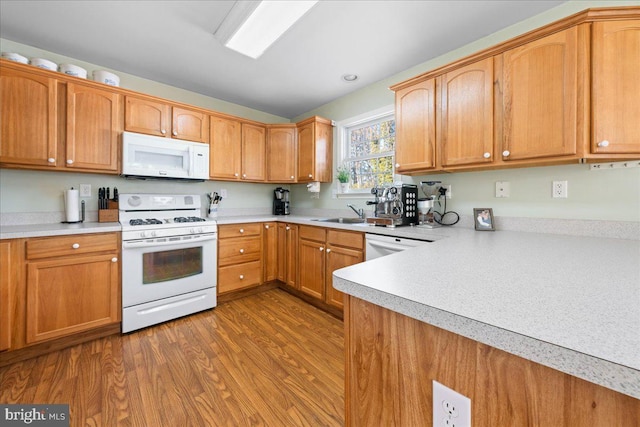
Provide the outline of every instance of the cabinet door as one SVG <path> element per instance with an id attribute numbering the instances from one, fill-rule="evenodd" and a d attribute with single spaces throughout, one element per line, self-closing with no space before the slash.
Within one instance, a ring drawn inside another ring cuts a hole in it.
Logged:
<path id="1" fill-rule="evenodd" d="M 12 324 L 11 317 L 11 292 L 12 270 L 16 267 L 12 258 L 11 242 L 7 241 L 0 241 L 0 264 L 2 267 L 0 270 L 0 352 L 9 349 L 11 345 L 11 328 Z"/>
<path id="2" fill-rule="evenodd" d="M 264 127 L 243 123 L 242 128 L 242 180 L 263 181 L 266 179 L 266 131 Z"/>
<path id="3" fill-rule="evenodd" d="M 489 58 L 452 71 L 442 76 L 439 97 L 439 104 L 437 110 L 440 115 L 438 121 L 439 127 L 438 138 L 441 149 L 442 166 L 447 167 L 490 163 L 493 158 L 493 146 L 494 140 L 493 123 L 493 109 L 494 105 L 493 88 L 493 58 Z"/>
<path id="4" fill-rule="evenodd" d="M 395 153 L 397 173 L 414 173 L 435 168 L 435 123 L 435 79 L 430 79 L 397 91 L 395 96 L 396 102 L 395 110 L 396 114 L 396 146 Z"/>
<path id="5" fill-rule="evenodd" d="M 169 136 L 170 128 L 170 107 L 165 103 L 143 98 L 139 98 L 127 95 L 125 109 L 125 130 L 127 131 L 159 136 Z"/>
<path id="6" fill-rule="evenodd" d="M 241 155 L 242 151 L 241 130 L 241 123 L 237 121 L 215 116 L 210 116 L 210 177 L 225 180 L 239 180 L 241 171 Z"/>
<path id="7" fill-rule="evenodd" d="M 314 142 L 315 127 L 315 123 L 313 122 L 301 126 L 297 129 L 298 147 L 297 182 L 307 182 L 314 181 L 315 171 L 315 146 Z"/>
<path id="8" fill-rule="evenodd" d="M 332 275 L 335 270 L 362 262 L 364 259 L 363 251 L 327 244 L 326 255 L 326 287 L 325 302 L 339 308 L 343 308 L 343 298 L 344 294 L 333 287 L 333 282 Z"/>
<path id="9" fill-rule="evenodd" d="M 178 107 L 172 107 L 172 137 L 178 139 L 204 143 L 209 143 L 209 117 L 205 112 Z"/>
<path id="10" fill-rule="evenodd" d="M 303 292 L 313 297 L 324 300 L 325 294 L 324 290 L 325 270 L 325 243 L 301 238 L 299 241 L 298 255 L 299 267 L 299 289 Z"/>
<path id="11" fill-rule="evenodd" d="M 56 166 L 57 162 L 62 163 L 57 157 L 58 138 L 57 133 L 57 81 L 51 78 L 18 71 L 2 66 L 0 70 L 0 119 L 2 124 L 0 128 L 0 163 L 23 165 L 46 166 Z"/>
<path id="12" fill-rule="evenodd" d="M 87 330 L 119 321 L 119 264 L 115 254 L 71 257 L 54 260 L 35 261 L 28 264 L 27 275 L 26 341 L 30 344 Z"/>
<path id="13" fill-rule="evenodd" d="M 121 96 L 113 92 L 71 83 L 67 83 L 67 90 L 66 166 L 69 168 L 118 173 L 118 139 L 122 130 L 121 119 Z"/>
<path id="14" fill-rule="evenodd" d="M 503 54 L 503 148 L 502 159 L 506 161 L 545 158 L 576 155 L 577 146 L 577 71 L 578 33 L 577 28 L 573 27 L 508 51 Z"/>
<path id="15" fill-rule="evenodd" d="M 592 91 L 593 131 L 591 152 L 596 153 L 640 153 L 640 20 L 600 22 L 593 23 L 592 54 L 593 73 L 592 78 Z"/>
<path id="16" fill-rule="evenodd" d="M 264 263 L 263 282 L 273 281 L 277 279 L 278 267 L 278 232 L 277 223 L 273 222 L 263 224 L 263 248 L 262 252 Z"/>
<path id="17" fill-rule="evenodd" d="M 268 181 L 277 182 L 295 182 L 295 167 L 296 163 L 295 159 L 296 147 L 296 131 L 295 127 L 274 127 L 267 130 L 267 177 Z"/>

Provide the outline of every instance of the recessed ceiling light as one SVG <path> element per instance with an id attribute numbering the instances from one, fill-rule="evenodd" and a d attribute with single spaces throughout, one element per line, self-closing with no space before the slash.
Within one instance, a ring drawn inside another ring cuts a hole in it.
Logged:
<path id="1" fill-rule="evenodd" d="M 240 53 L 255 59 L 261 56 L 265 50 L 292 26 L 316 4 L 317 0 L 308 1 L 298 0 L 294 1 L 237 1 L 214 35 L 227 47 Z"/>
<path id="2" fill-rule="evenodd" d="M 358 75 L 354 74 L 346 74 L 342 76 L 342 80 L 346 82 L 352 82 L 357 80 L 358 79 Z"/>

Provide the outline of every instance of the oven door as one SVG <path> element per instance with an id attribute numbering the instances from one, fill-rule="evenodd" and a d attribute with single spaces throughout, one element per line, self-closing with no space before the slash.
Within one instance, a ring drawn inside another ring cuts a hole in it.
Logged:
<path id="1" fill-rule="evenodd" d="M 217 233 L 206 234 L 194 235 L 165 238 L 132 240 L 123 242 L 122 258 L 122 301 L 123 307 L 127 307 L 217 286 L 217 276 L 216 268 L 217 262 Z"/>

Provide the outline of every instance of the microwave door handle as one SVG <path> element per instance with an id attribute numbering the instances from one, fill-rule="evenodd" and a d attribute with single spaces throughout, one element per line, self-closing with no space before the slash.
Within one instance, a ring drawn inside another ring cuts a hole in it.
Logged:
<path id="1" fill-rule="evenodd" d="M 189 171 L 188 173 L 190 177 L 193 177 L 194 173 L 194 150 L 192 146 L 189 146 L 188 152 L 189 158 Z"/>

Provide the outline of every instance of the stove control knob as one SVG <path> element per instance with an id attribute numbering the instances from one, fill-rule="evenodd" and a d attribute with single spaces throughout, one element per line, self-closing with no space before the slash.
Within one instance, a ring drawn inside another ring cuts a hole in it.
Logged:
<path id="1" fill-rule="evenodd" d="M 143 231 L 144 232 L 140 232 L 140 236 L 141 238 L 145 238 L 146 237 L 146 233 Z"/>
<path id="2" fill-rule="evenodd" d="M 198 228 L 198 233 L 203 233 L 203 228 Z"/>
<path id="3" fill-rule="evenodd" d="M 154 231 L 151 231 L 150 233 L 152 237 L 156 237 L 157 235 L 158 234 Z"/>
<path id="4" fill-rule="evenodd" d="M 195 234 L 196 232 L 197 231 L 193 228 L 190 228 L 189 231 L 191 234 Z"/>

